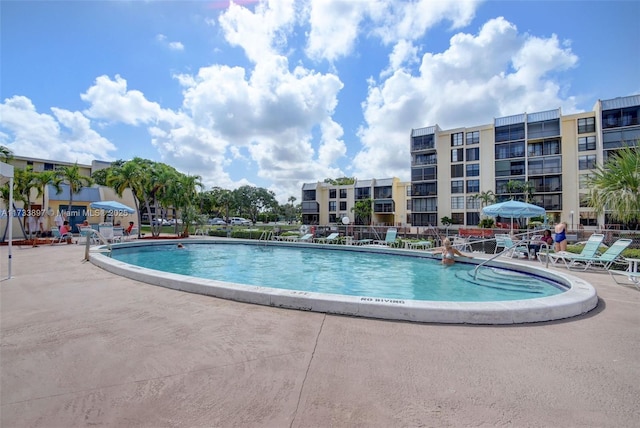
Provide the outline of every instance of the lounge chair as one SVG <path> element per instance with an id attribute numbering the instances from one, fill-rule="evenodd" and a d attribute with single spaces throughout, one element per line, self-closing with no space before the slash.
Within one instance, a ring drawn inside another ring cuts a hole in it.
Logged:
<path id="1" fill-rule="evenodd" d="M 596 256 L 598 250 L 604 239 L 604 234 L 592 234 L 584 246 L 580 254 L 576 254 L 564 251 L 548 254 L 549 259 L 554 265 L 562 261 L 567 268 L 572 258 L 580 257 L 581 258 L 592 258 Z M 548 255 L 542 252 L 538 254 L 540 261 L 542 261 L 541 256 L 546 256 Z"/>
<path id="2" fill-rule="evenodd" d="M 397 229 L 395 228 L 389 228 L 386 233 L 384 242 L 380 240 L 372 242 L 375 245 L 395 246 L 397 235 Z"/>
<path id="3" fill-rule="evenodd" d="M 314 239 L 314 242 L 319 243 L 334 243 L 338 242 L 339 234 L 340 233 L 334 232 L 336 233 L 331 233 L 331 234 L 324 238 L 318 238 Z"/>
<path id="4" fill-rule="evenodd" d="M 527 259 L 529 256 L 529 248 L 527 242 L 515 241 L 509 236 L 504 237 L 505 249 L 505 255 L 509 255 L 512 258 L 518 258 L 519 254 L 524 255 Z"/>
<path id="5" fill-rule="evenodd" d="M 624 282 L 620 282 L 615 278 L 618 276 L 626 276 L 629 282 L 633 285 L 640 291 L 640 272 L 623 271 L 612 269 L 608 269 L 607 271 L 615 282 L 620 285 L 625 285 L 629 284 Z"/>
<path id="6" fill-rule="evenodd" d="M 598 267 L 602 269 L 609 270 L 613 264 L 629 264 L 625 260 L 621 258 L 621 254 L 634 240 L 623 238 L 616 241 L 600 256 L 588 257 L 576 256 L 570 258 L 570 262 L 567 266 L 569 269 L 578 268 L 585 270 L 592 267 Z"/>
<path id="7" fill-rule="evenodd" d="M 511 237 L 507 234 L 495 234 L 495 238 L 496 244 L 494 251 L 494 254 L 497 254 L 500 247 L 503 251 L 506 248 L 505 243 L 505 237 L 510 238 Z"/>
<path id="8" fill-rule="evenodd" d="M 313 240 L 313 235 L 312 233 L 308 233 L 296 239 L 296 242 L 312 242 Z"/>

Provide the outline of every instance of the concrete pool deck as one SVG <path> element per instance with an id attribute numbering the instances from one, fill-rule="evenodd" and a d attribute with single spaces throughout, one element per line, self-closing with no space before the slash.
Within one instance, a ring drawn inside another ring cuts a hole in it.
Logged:
<path id="1" fill-rule="evenodd" d="M 240 303 L 153 286 L 114 275 L 83 261 L 83 246 L 63 245 L 13 248 L 13 279 L 0 282 L 0 427 L 143 426 L 227 427 L 234 426 L 284 427 L 364 426 L 369 427 L 432 426 L 605 427 L 638 426 L 640 386 L 640 291 L 618 285 L 605 273 L 572 272 L 597 288 L 600 304 L 586 315 L 561 321 L 509 326 L 476 326 L 409 323 L 330 315 Z M 0 247 L 0 276 L 6 276 L 7 247 Z"/>

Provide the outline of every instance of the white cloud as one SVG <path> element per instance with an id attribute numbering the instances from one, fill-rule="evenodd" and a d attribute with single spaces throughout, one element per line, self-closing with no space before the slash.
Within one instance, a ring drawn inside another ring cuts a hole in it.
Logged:
<path id="1" fill-rule="evenodd" d="M 563 111 L 575 111 L 575 99 L 562 99 L 560 85 L 554 78 L 554 74 L 575 66 L 577 59 L 568 46 L 562 46 L 556 36 L 545 39 L 519 34 L 515 26 L 501 17 L 487 22 L 476 35 L 460 33 L 451 38 L 449 47 L 444 53 L 424 53 L 418 75 L 414 76 L 407 70 L 398 70 L 380 83 L 370 82 L 368 97 L 364 105 L 365 125 L 358 132 L 364 148 L 353 158 L 356 176 L 377 176 L 398 175 L 405 179 L 409 179 L 409 131 L 413 128 L 438 124 L 444 128 L 490 123 L 493 118 L 520 112 L 530 112 L 562 107 Z"/>
<path id="2" fill-rule="evenodd" d="M 37 157 L 89 164 L 95 159 L 108 160 L 113 159 L 108 153 L 117 150 L 114 145 L 96 132 L 92 130 L 90 121 L 82 113 L 56 108 L 52 108 L 53 115 L 37 113 L 36 109 L 31 100 L 23 96 L 15 96 L 4 101 L 0 106 L 0 113 L 3 128 L 10 133 L 4 133 L 5 144 L 17 155 L 25 154 Z"/>
<path id="3" fill-rule="evenodd" d="M 170 42 L 168 45 L 169 49 L 172 50 L 178 51 L 182 51 L 184 50 L 184 46 L 183 43 L 179 42 Z"/>
<path id="4" fill-rule="evenodd" d="M 94 85 L 81 95 L 81 99 L 91 104 L 90 108 L 83 112 L 88 116 L 93 118 L 132 125 L 136 125 L 153 121 L 159 116 L 161 109 L 159 104 L 148 101 L 142 92 L 135 90 L 127 90 L 127 81 L 118 75 L 115 76 L 115 80 L 111 80 L 108 76 L 103 75 L 97 78 Z"/>

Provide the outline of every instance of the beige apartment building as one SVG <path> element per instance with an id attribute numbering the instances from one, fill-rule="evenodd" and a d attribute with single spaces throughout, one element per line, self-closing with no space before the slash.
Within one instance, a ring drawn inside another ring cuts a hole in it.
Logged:
<path id="1" fill-rule="evenodd" d="M 414 226 L 442 225 L 440 219 L 445 216 L 450 217 L 458 226 L 477 227 L 483 202 L 477 197 L 484 192 L 493 192 L 498 202 L 510 199 L 527 200 L 546 209 L 549 224 L 565 220 L 571 229 L 593 229 L 607 225 L 615 227 L 606 212 L 598 217 L 585 202 L 587 178 L 593 173 L 595 167 L 602 164 L 612 152 L 626 145 L 635 147 L 640 139 L 640 94 L 607 100 L 599 100 L 591 111 L 577 114 L 563 115 L 560 109 L 520 114 L 497 118 L 491 124 L 444 130 L 437 125 L 412 129 L 410 140 L 411 156 L 410 223 Z"/>
<path id="2" fill-rule="evenodd" d="M 55 218 L 60 214 L 69 221 L 74 231 L 76 226 L 86 220 L 93 225 L 105 220 L 104 211 L 91 208 L 91 203 L 100 201 L 115 200 L 131 207 L 135 206 L 133 195 L 130 189 L 126 189 L 121 198 L 112 188 L 100 186 L 83 187 L 78 193 L 74 193 L 71 207 L 69 207 L 69 186 L 61 183 L 59 191 L 52 185 L 45 186 L 43 194 L 39 195 L 37 187 L 32 189 L 29 198 L 31 202 L 29 210 L 22 201 L 14 201 L 18 217 L 13 219 L 13 238 L 17 239 L 24 238 L 24 234 L 33 233 L 42 230 L 47 231 L 55 225 Z M 34 172 L 51 171 L 67 166 L 77 165 L 74 163 L 18 156 L 14 156 L 9 162 L 15 169 L 24 169 L 30 166 Z M 93 172 L 110 166 L 111 162 L 93 161 L 91 165 L 85 164 L 78 164 L 80 175 L 90 177 Z M 3 215 L 0 215 L 0 237 L 6 239 L 7 213 L 6 201 L 1 201 L 0 208 Z M 133 221 L 137 223 L 137 214 L 118 213 L 117 219 L 109 218 L 110 221 L 119 221 L 123 224 Z M 28 217 L 38 217 L 37 221 L 30 222 Z M 36 228 L 32 231 L 28 230 L 31 226 Z"/>
<path id="3" fill-rule="evenodd" d="M 305 183 L 302 188 L 302 223 L 308 225 L 316 225 L 343 224 L 347 217 L 349 224 L 364 224 L 363 220 L 356 217 L 353 208 L 358 201 L 371 200 L 372 208 L 372 214 L 369 220 L 371 225 L 382 226 L 402 226 L 407 224 L 408 218 L 408 196 L 411 186 L 409 182 L 403 182 L 397 177 L 382 179 L 356 180 L 354 184 L 344 185 L 334 185 L 322 182 L 312 183 Z"/>

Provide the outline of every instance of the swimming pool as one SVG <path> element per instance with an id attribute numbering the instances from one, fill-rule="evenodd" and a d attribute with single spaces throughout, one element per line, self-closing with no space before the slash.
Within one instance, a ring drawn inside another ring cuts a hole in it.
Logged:
<path id="1" fill-rule="evenodd" d="M 188 244 L 182 249 L 173 244 L 119 249 L 113 252 L 112 258 L 130 264 L 160 271 L 234 283 L 308 292 L 392 299 L 465 302 L 517 300 L 545 297 L 562 293 L 566 287 L 543 278 L 497 268 L 482 269 L 475 281 L 471 272 L 475 266 L 461 262 L 451 266 L 443 266 L 438 260 L 410 255 L 392 255 L 380 253 L 345 251 L 343 246 L 335 246 L 330 250 L 313 246 L 270 246 L 235 243 L 226 245 Z"/>
<path id="2" fill-rule="evenodd" d="M 114 245 L 113 259 L 101 254 L 92 255 L 91 261 L 106 270 L 138 280 L 170 288 L 251 303 L 321 312 L 409 321 L 454 323 L 501 324 L 543 321 L 570 317 L 587 312 L 597 305 L 597 296 L 590 284 L 569 274 L 548 271 L 506 262 L 491 262 L 491 268 L 479 270 L 478 281 L 487 280 L 489 287 L 470 283 L 470 272 L 475 265 L 460 263 L 446 269 L 423 252 L 382 247 L 361 247 L 292 243 L 272 243 L 227 239 L 192 239 L 187 241 L 187 250 L 177 250 L 175 241 L 134 242 Z M 423 290 L 434 289 L 448 290 L 461 287 L 476 292 L 481 289 L 495 293 L 491 299 L 465 296 L 463 301 L 454 301 L 441 295 L 423 295 Z M 365 285 L 380 277 L 383 282 L 395 282 L 397 294 L 383 293 L 359 286 L 351 288 L 350 271 L 357 277 L 365 277 Z M 514 298 L 505 285 L 512 286 L 522 280 L 530 287 L 529 276 L 537 277 L 536 283 L 523 295 Z M 196 277 L 198 271 L 212 271 L 215 269 L 231 272 L 232 276 L 205 278 Z M 300 289 L 301 277 L 310 277 L 313 283 L 323 282 L 321 286 L 312 291 Z M 153 261 L 174 266 L 176 273 L 157 272 L 158 263 L 148 263 Z M 139 266 L 124 262 L 122 258 L 148 259 Z M 385 264 L 398 265 L 400 274 L 387 272 Z M 550 287 L 550 294 L 538 295 L 540 283 Z M 339 284 L 340 294 L 325 288 L 326 284 Z M 354 255 L 357 261 L 358 270 L 345 264 Z M 265 278 L 274 279 L 279 287 L 265 285 Z M 420 270 L 413 264 L 435 268 L 429 272 Z M 329 278 L 319 282 L 318 275 L 327 272 Z M 434 286 L 436 277 L 444 280 L 444 285 Z M 257 254 L 265 257 L 257 263 Z"/>

